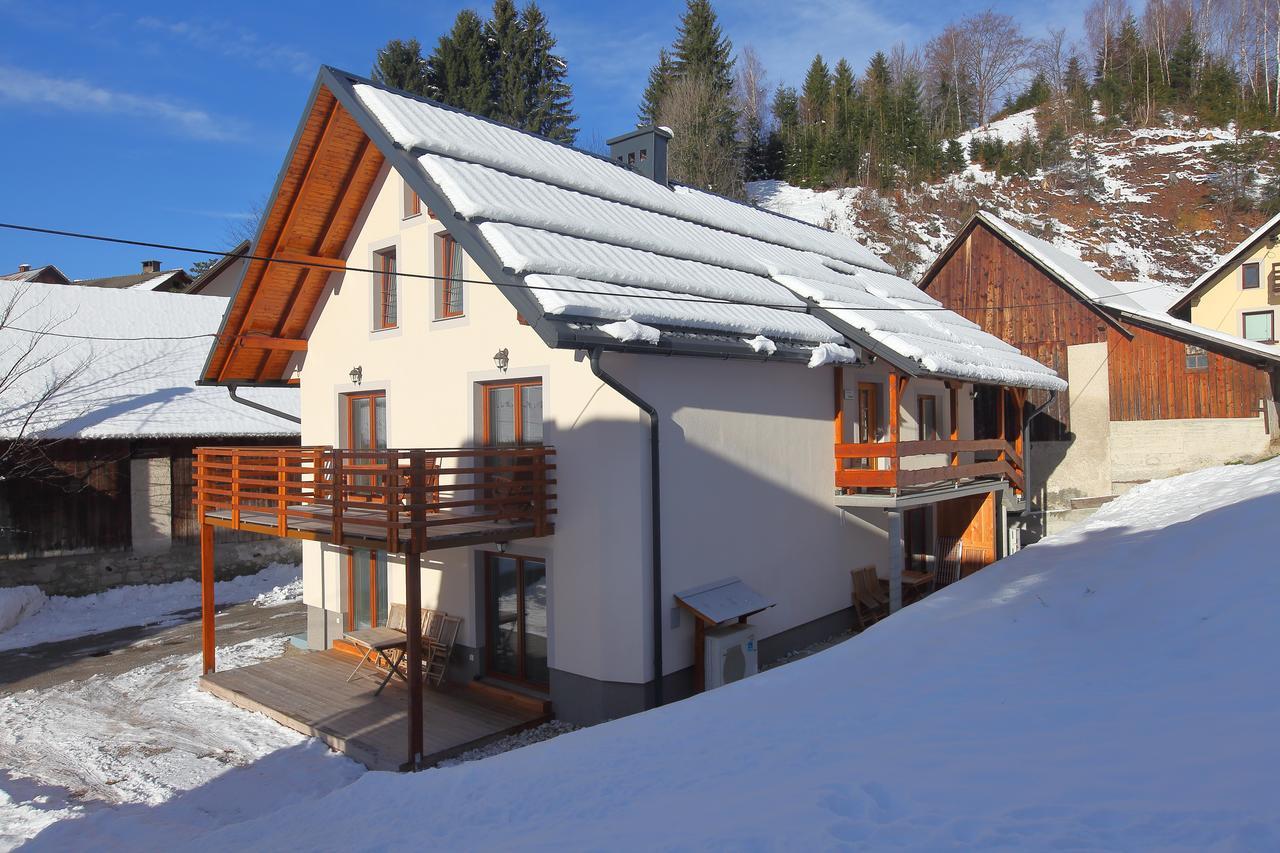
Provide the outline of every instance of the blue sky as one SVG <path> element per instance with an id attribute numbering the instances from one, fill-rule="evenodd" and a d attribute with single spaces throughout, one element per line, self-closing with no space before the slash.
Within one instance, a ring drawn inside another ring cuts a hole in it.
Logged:
<path id="1" fill-rule="evenodd" d="M 0 30 L 6 37 L 0 65 L 0 149 L 4 180 L 0 184 L 0 220 L 181 245 L 224 248 L 236 223 L 269 193 L 320 63 L 367 74 L 376 49 L 392 37 L 416 37 L 429 47 L 465 4 L 483 12 L 487 4 L 367 0 L 361 4 L 308 2 L 192 3 L 0 0 Z M 927 0 L 903 5 L 862 0 L 720 0 L 714 4 L 734 46 L 752 45 L 763 60 L 772 82 L 797 83 L 816 51 L 831 59 L 845 55 L 859 71 L 873 51 L 899 42 L 920 46 L 946 22 L 989 6 L 1016 16 L 1034 36 L 1057 24 L 1078 32 L 1083 0 L 1049 4 L 1027 0 L 1005 3 Z M 670 42 L 685 0 L 613 4 L 545 0 L 541 4 L 569 64 L 584 145 L 631 127 L 644 78 L 660 47 Z M 199 256 L 0 231 L 0 271 L 12 271 L 21 263 L 56 263 L 72 278 L 134 273 L 143 257 L 157 257 L 166 268 L 187 265 Z"/>

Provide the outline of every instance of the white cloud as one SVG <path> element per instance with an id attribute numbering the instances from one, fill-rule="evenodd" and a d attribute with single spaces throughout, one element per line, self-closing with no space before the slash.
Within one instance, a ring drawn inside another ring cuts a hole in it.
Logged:
<path id="1" fill-rule="evenodd" d="M 17 68 L 0 66 L 0 99 L 13 103 L 64 110 L 70 112 L 125 116 L 153 120 L 159 129 L 198 139 L 220 141 L 240 139 L 243 135 L 239 123 L 218 118 L 203 110 L 187 106 L 162 96 L 136 94 L 111 90 L 79 79 L 58 78 Z"/>
<path id="2" fill-rule="evenodd" d="M 136 20 L 137 27 L 181 39 L 195 47 L 249 63 L 258 68 L 266 70 L 280 70 L 301 76 L 315 75 L 319 62 L 308 52 L 290 45 L 265 41 L 254 32 L 241 26 L 221 21 L 203 20 L 168 20 L 147 16 Z"/>

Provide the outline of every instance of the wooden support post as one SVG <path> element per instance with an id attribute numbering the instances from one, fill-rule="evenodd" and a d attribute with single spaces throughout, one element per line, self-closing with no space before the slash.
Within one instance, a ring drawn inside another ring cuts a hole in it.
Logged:
<path id="1" fill-rule="evenodd" d="M 423 726 L 422 628 L 421 585 L 421 554 L 414 550 L 407 550 L 404 555 L 405 570 L 407 647 L 405 663 L 407 668 L 408 706 L 408 769 L 417 770 L 422 757 L 424 737 Z"/>
<path id="2" fill-rule="evenodd" d="M 901 399 L 902 395 L 905 391 L 908 378 L 890 371 L 888 379 L 889 403 L 889 438 L 893 448 L 893 453 L 889 460 L 890 469 L 894 474 L 894 487 L 897 487 L 898 474 L 900 470 L 900 457 L 899 452 L 901 419 L 900 415 Z"/>
<path id="3" fill-rule="evenodd" d="M 694 614 L 694 676 L 693 693 L 702 693 L 705 688 L 705 644 L 706 626 L 703 620 Z"/>
<path id="4" fill-rule="evenodd" d="M 331 494 L 331 521 L 333 544 L 343 546 L 343 527 L 342 506 L 344 498 L 343 477 L 343 451 L 339 448 L 332 448 L 331 452 L 333 460 L 332 468 L 333 478 Z"/>
<path id="5" fill-rule="evenodd" d="M 902 607 L 902 576 L 905 560 L 903 536 L 902 514 L 900 510 L 894 509 L 886 509 L 888 524 L 888 541 L 890 554 L 889 577 L 889 612 L 894 613 Z"/>
<path id="6" fill-rule="evenodd" d="M 950 426 L 950 440 L 954 443 L 959 441 L 958 383 L 948 382 L 949 394 Z M 951 452 L 950 457 L 950 466 L 959 466 L 960 457 L 959 452 Z"/>
<path id="7" fill-rule="evenodd" d="M 288 477 L 286 470 L 286 466 L 289 461 L 286 452 L 276 451 L 276 459 L 278 472 L 277 477 L 277 534 L 282 537 L 287 534 L 287 515 L 286 510 L 288 503 L 288 493 L 287 489 Z"/>
<path id="8" fill-rule="evenodd" d="M 202 519 L 200 530 L 201 588 L 201 627 L 203 666 L 203 674 L 214 672 L 216 666 L 215 653 L 214 546 L 214 526 L 203 522 L 203 507 L 200 511 Z"/>

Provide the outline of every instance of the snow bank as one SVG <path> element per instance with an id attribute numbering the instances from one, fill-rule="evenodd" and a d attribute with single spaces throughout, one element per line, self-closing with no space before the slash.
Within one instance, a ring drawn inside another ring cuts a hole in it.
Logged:
<path id="1" fill-rule="evenodd" d="M 0 651 L 25 647 L 134 626 L 184 621 L 184 617 L 174 617 L 178 612 L 199 607 L 200 586 L 197 580 L 185 580 L 169 584 L 125 586 L 82 597 L 53 596 L 43 607 L 7 630 L 0 631 Z M 281 588 L 298 581 L 302 569 L 296 564 L 271 564 L 256 574 L 241 576 L 215 584 L 215 599 L 220 605 L 254 600 L 262 594 L 278 597 L 281 604 L 287 594 Z"/>
<path id="2" fill-rule="evenodd" d="M 0 633 L 7 631 L 42 608 L 48 599 L 39 588 L 34 586 L 21 586 L 19 587 L 0 588 Z"/>
<path id="3" fill-rule="evenodd" d="M 1259 465 L 1217 468 L 1136 488 L 1066 534 L 1045 540 L 901 612 L 842 645 L 721 690 L 476 763 L 405 777 L 371 774 L 323 799 L 189 840 L 204 848 L 368 848 L 415 836 L 449 849 L 533 848 L 902 849 L 1275 849 L 1280 846 L 1280 814 L 1274 806 L 1275 768 L 1280 765 L 1280 681 L 1273 678 L 1280 582 L 1266 530 L 1280 511 L 1280 459 Z"/>
<path id="4" fill-rule="evenodd" d="M 1009 116 L 966 132 L 955 138 L 967 156 L 973 139 L 998 139 L 1007 144 L 1014 144 L 1020 142 L 1027 136 L 1034 140 L 1038 140 L 1038 131 L 1036 123 L 1036 109 L 1032 108 Z"/>

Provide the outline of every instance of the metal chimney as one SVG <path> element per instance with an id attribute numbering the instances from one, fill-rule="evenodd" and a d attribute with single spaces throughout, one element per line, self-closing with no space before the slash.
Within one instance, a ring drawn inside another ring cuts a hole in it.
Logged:
<path id="1" fill-rule="evenodd" d="M 620 164 L 651 179 L 664 186 L 668 185 L 667 170 L 667 143 L 674 136 L 669 128 L 645 125 L 625 134 L 607 140 L 610 150 L 610 157 Z"/>

